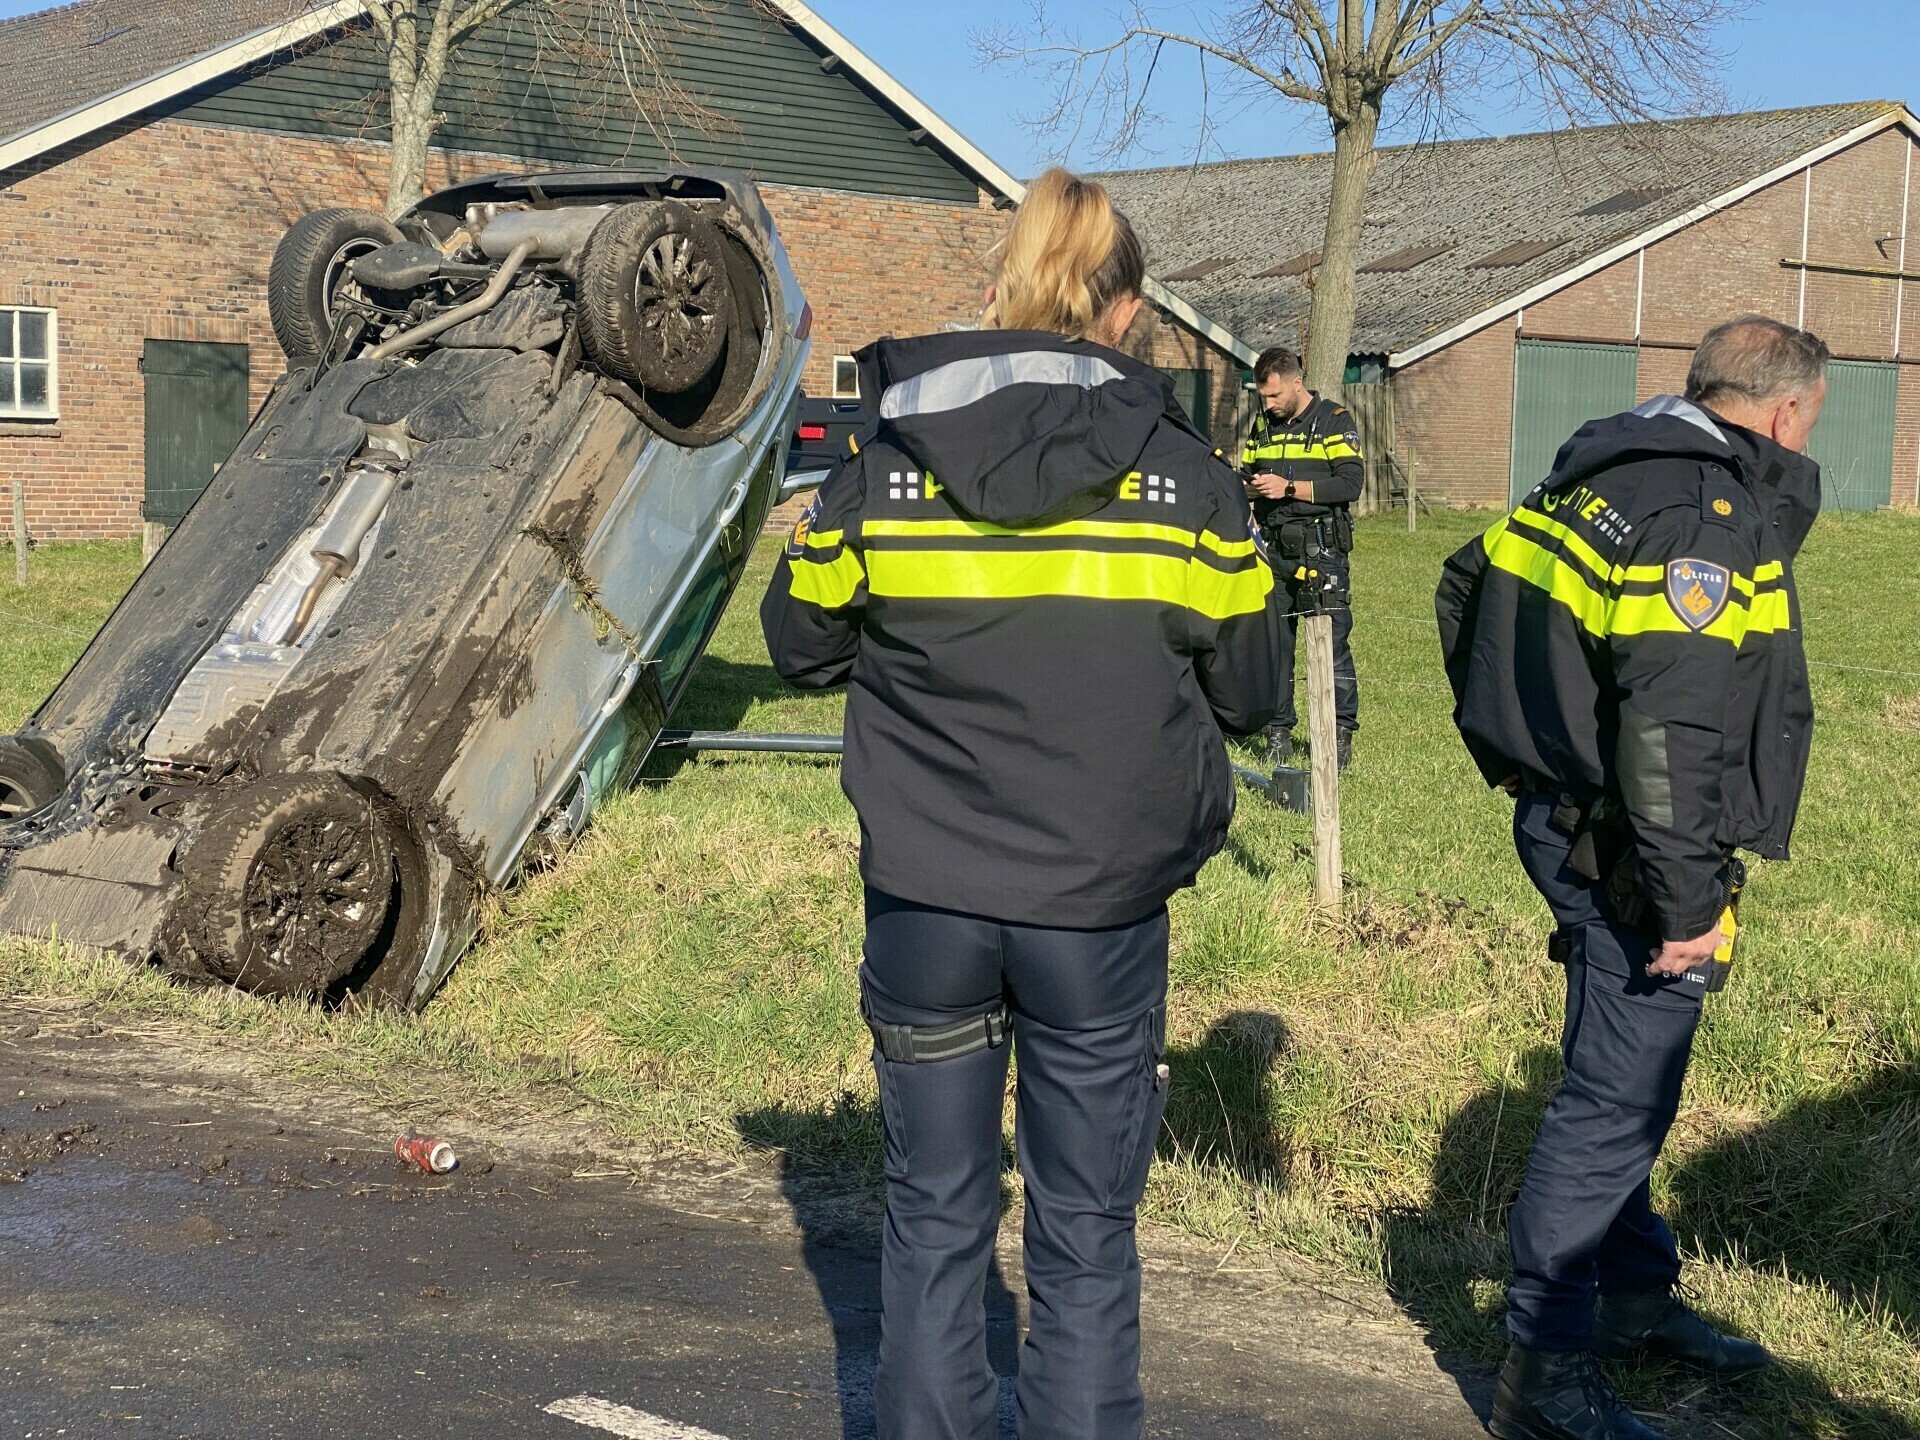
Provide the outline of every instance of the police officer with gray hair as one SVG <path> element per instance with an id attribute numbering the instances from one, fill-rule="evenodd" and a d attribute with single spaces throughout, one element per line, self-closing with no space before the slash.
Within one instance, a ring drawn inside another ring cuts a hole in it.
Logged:
<path id="1" fill-rule="evenodd" d="M 1730 1377 L 1771 1363 L 1762 1346 L 1719 1332 L 1674 1293 L 1682 1269 L 1671 1230 L 1650 1205 L 1649 1176 L 1676 1115 L 1702 1002 L 1731 975 L 1734 916 L 1744 872 L 1735 848 L 1784 859 L 1806 772 L 1813 713 L 1791 565 L 1819 509 L 1819 467 L 1803 454 L 1825 399 L 1827 347 L 1810 333 L 1751 314 L 1712 328 L 1697 347 L 1684 397 L 1666 396 L 1579 429 L 1560 451 L 1553 470 L 1512 513 L 1448 560 L 1436 600 L 1457 725 L 1484 778 L 1516 799 L 1513 830 L 1520 861 L 1556 919 L 1550 951 L 1567 969 L 1562 1084 L 1547 1108 L 1508 1228 L 1514 1264 L 1507 1323 L 1511 1342 L 1488 1427 L 1499 1440 L 1659 1440 L 1610 1390 L 1595 1360 L 1658 1357 Z"/>

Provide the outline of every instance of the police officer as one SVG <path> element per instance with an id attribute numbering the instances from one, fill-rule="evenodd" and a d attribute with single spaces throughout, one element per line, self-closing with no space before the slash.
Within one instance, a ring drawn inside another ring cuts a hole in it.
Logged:
<path id="1" fill-rule="evenodd" d="M 1364 467 L 1358 434 L 1348 410 L 1306 388 L 1299 355 L 1283 347 L 1272 347 L 1258 355 L 1253 373 L 1262 404 L 1243 448 L 1242 465 L 1255 515 L 1286 589 L 1289 607 L 1276 718 L 1267 731 L 1269 756 L 1278 764 L 1293 759 L 1295 723 L 1294 658 L 1297 616 L 1322 607 L 1331 610 L 1339 766 L 1350 762 L 1353 732 L 1358 728 L 1357 678 L 1350 646 L 1351 623 L 1349 560 L 1353 536 L 1349 505 L 1363 494 Z"/>
<path id="2" fill-rule="evenodd" d="M 1667 396 L 1581 428 L 1560 451 L 1553 471 L 1512 514 L 1450 558 L 1436 600 L 1459 730 L 1485 778 L 1515 795 L 1514 835 L 1521 862 L 1557 921 L 1552 949 L 1568 971 L 1563 1080 L 1544 1117 L 1509 1227 L 1514 1277 L 1508 1293 L 1510 1345 L 1489 1428 L 1505 1440 L 1636 1440 L 1659 1436 L 1613 1397 L 1594 1360 L 1662 1356 L 1724 1377 L 1764 1367 L 1772 1358 L 1758 1345 L 1720 1333 L 1673 1293 L 1681 1267 L 1669 1227 L 1649 1206 L 1649 1175 L 1671 1125 L 1737 875 L 1734 847 L 1784 859 L 1805 773 L 1813 717 L 1791 564 L 1819 508 L 1819 469 L 1803 453 L 1824 401 L 1827 347 L 1808 332 L 1748 315 L 1711 329 L 1697 348 L 1683 398 Z"/>
<path id="3" fill-rule="evenodd" d="M 1222 844 L 1233 807 L 1232 774 L 1220 732 L 1255 733 L 1273 713 L 1281 629 L 1236 472 L 1181 417 L 1164 376 L 1114 348 L 1141 308 L 1141 246 L 1100 186 L 1052 170 L 1029 189 L 1003 247 L 986 330 L 879 342 L 862 353 L 863 393 L 879 396 L 879 421 L 826 482 L 794 533 L 761 611 L 775 669 L 803 688 L 848 683 L 843 784 L 859 815 L 867 918 L 861 1000 L 872 1034 L 886 1140 L 881 1339 L 874 1399 L 881 1440 L 992 1440 L 998 1387 L 988 1360 L 983 1292 L 999 1223 L 1003 1102 L 1010 1038 L 1018 1055 L 1016 1106 L 1030 1312 L 1015 1394 L 1023 1440 L 1127 1440 L 1142 1433 L 1135 1222 L 1165 1103 L 1166 902 Z"/>

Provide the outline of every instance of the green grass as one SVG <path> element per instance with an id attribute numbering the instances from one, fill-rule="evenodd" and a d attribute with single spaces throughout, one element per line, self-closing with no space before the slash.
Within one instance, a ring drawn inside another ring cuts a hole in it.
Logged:
<path id="1" fill-rule="evenodd" d="M 1506 802 L 1479 784 L 1452 732 L 1429 607 L 1437 566 L 1485 517 L 1434 515 L 1413 538 L 1391 523 L 1363 522 L 1355 568 L 1363 728 L 1342 797 L 1348 906 L 1337 921 L 1312 912 L 1308 822 L 1244 798 L 1229 847 L 1175 903 L 1169 1119 L 1146 1208 L 1152 1219 L 1246 1250 L 1278 1246 L 1381 1279 L 1441 1350 L 1487 1360 L 1498 1353 L 1503 1221 L 1557 1065 L 1560 976 L 1543 958 L 1546 914 L 1512 859 Z M 1896 1437 L 1920 1426 L 1920 1033 L 1920 891 L 1913 810 L 1920 797 L 1920 665 L 1906 641 L 1920 626 L 1920 517 L 1885 515 L 1823 519 L 1800 565 L 1820 722 L 1793 862 L 1754 866 L 1740 974 L 1707 1008 L 1684 1110 L 1655 1183 L 1709 1310 L 1773 1345 L 1791 1362 L 1778 1376 L 1717 1392 L 1652 1369 L 1626 1379 L 1647 1405 L 1683 1404 L 1687 1433 Z M 346 1077 L 376 1092 L 422 1070 L 451 1077 L 464 1095 L 592 1102 L 610 1127 L 657 1145 L 712 1153 L 762 1146 L 872 1182 L 878 1166 L 872 1080 L 854 997 L 860 928 L 855 822 L 826 760 L 713 757 L 657 764 L 561 863 L 494 902 L 483 939 L 420 1018 L 337 1016 L 177 988 L 122 966 L 44 947 L 0 950 L 0 996 L 139 1009 L 200 1031 L 254 1036 L 285 1065 Z M 34 591 L 0 595 L 0 726 L 23 717 L 131 572 L 131 548 L 77 547 L 39 553 Z M 754 608 L 772 556 L 766 547 L 677 718 L 689 726 L 836 729 L 840 698 L 788 693 L 767 668 Z"/>

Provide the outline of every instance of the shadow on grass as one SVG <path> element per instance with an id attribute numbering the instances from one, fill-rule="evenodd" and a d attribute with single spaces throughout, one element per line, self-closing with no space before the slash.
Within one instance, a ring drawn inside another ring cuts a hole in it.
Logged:
<path id="1" fill-rule="evenodd" d="M 1290 1152 L 1286 1138 L 1273 1124 L 1272 1086 L 1275 1064 L 1286 1047 L 1286 1030 L 1280 1017 L 1264 1011 L 1237 1011 L 1218 1020 L 1197 1045 L 1169 1047 L 1165 1058 L 1170 1070 L 1165 1117 L 1158 1145 L 1159 1158 L 1229 1169 L 1253 1187 L 1276 1193 L 1286 1185 Z"/>
<path id="2" fill-rule="evenodd" d="M 1862 1088 L 1793 1109 L 1774 1122 L 1685 1158 L 1670 1177 L 1671 1213 L 1683 1251 L 1704 1250 L 1748 1269 L 1782 1271 L 1804 1283 L 1824 1283 L 1849 1300 L 1912 1323 L 1920 1256 L 1920 1221 L 1911 1198 L 1920 1188 L 1920 1071 L 1889 1071 Z M 1523 1180 L 1535 1132 L 1561 1075 L 1558 1049 L 1542 1045 L 1518 1056 L 1504 1081 L 1463 1106 L 1445 1125 L 1436 1155 L 1431 1200 L 1425 1208 L 1391 1211 L 1381 1218 L 1381 1248 L 1388 1287 L 1483 1420 L 1491 1403 L 1491 1368 L 1505 1348 L 1503 1288 L 1510 1275 L 1504 1222 Z M 1889 1440 L 1915 1434 L 1906 1420 L 1886 1408 L 1842 1398 L 1812 1369 L 1786 1356 L 1766 1375 L 1717 1386 L 1677 1367 L 1649 1363 L 1617 1371 L 1622 1391 L 1655 1420 L 1666 1417 L 1678 1434 L 1810 1435 Z"/>
<path id="3" fill-rule="evenodd" d="M 750 1147 L 778 1155 L 781 1188 L 803 1232 L 803 1255 L 834 1329 L 841 1440 L 870 1440 L 874 1436 L 873 1385 L 880 1321 L 880 1239 L 884 1213 L 883 1134 L 877 1103 L 845 1093 L 835 1104 L 815 1111 L 776 1107 L 736 1115 L 735 1128 Z M 990 1263 L 985 1290 L 989 1360 L 999 1381 L 999 1430 L 1009 1440 L 1013 1434 L 1012 1396 L 1020 1332 L 1019 1306 L 1003 1275 L 997 1253 Z M 1012 1174 L 1014 1157 L 1008 1148 L 1002 1156 L 1003 1173 Z"/>
<path id="4" fill-rule="evenodd" d="M 799 692 L 779 677 L 770 664 L 743 664 L 708 653 L 700 659 L 687 688 L 666 724 L 668 729 L 735 731 L 754 706 L 793 700 Z M 691 752 L 677 748 L 656 750 L 642 773 L 648 781 L 669 778 L 692 758 Z M 755 756 L 741 755 L 732 758 L 751 761 Z"/>

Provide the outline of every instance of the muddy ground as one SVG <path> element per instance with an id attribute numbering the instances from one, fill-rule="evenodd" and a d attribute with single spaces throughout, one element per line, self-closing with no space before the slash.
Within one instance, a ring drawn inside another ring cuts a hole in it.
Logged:
<path id="1" fill-rule="evenodd" d="M 879 1315 L 871 1200 L 758 1165 L 720 1172 L 652 1167 L 578 1127 L 494 1117 L 426 1117 L 460 1149 L 462 1164 L 445 1177 L 407 1172 L 390 1149 L 405 1119 L 337 1092 L 269 1077 L 242 1049 L 195 1050 L 164 1033 L 0 1011 L 0 1436 L 10 1437 L 559 1437 L 607 1434 L 546 1412 L 553 1401 L 587 1395 L 673 1424 L 614 1433 L 671 1435 L 689 1424 L 734 1440 L 871 1436 L 871 1370 Z M 1144 1315 L 1149 1434 L 1211 1440 L 1467 1440 L 1480 1433 L 1471 1407 L 1405 1322 L 1378 1298 L 1305 1270 L 1242 1261 L 1149 1231 Z M 1005 1245 L 989 1290 L 994 1363 L 1002 1375 L 1002 1433 L 1009 1436 L 1020 1304 L 1017 1249 Z M 1466 1377 L 1465 1390 L 1482 1400 L 1485 1377 Z"/>

